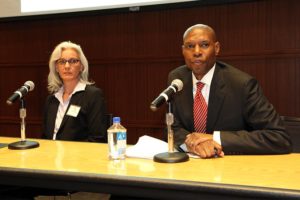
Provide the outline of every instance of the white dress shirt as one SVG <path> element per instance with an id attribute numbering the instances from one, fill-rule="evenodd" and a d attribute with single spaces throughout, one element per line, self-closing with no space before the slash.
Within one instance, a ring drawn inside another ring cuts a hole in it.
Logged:
<path id="1" fill-rule="evenodd" d="M 215 69 L 216 64 L 214 64 L 214 66 L 205 74 L 201 80 L 197 80 L 194 74 L 192 72 L 193 90 L 193 96 L 194 98 L 196 93 L 197 87 L 197 83 L 200 82 L 204 83 L 204 87 L 202 88 L 201 92 L 205 100 L 207 105 L 208 105 L 209 99 L 210 89 L 213 76 Z M 214 131 L 213 134 L 213 140 L 221 145 L 220 131 Z"/>
<path id="2" fill-rule="evenodd" d="M 197 79 L 193 73 L 192 74 L 192 78 L 193 86 L 192 91 L 193 89 L 193 97 L 195 97 L 197 88 L 197 84 L 198 82 L 202 82 L 204 85 L 201 91 L 202 94 L 205 100 L 207 105 L 208 105 L 210 90 L 212 80 L 215 69 L 216 64 L 214 64 L 214 66 L 205 74 L 201 80 L 197 80 Z M 214 131 L 213 134 L 213 140 L 219 144 L 221 145 L 220 132 L 221 131 Z M 187 152 L 188 151 L 185 143 L 184 143 L 179 147 L 183 150 Z"/>

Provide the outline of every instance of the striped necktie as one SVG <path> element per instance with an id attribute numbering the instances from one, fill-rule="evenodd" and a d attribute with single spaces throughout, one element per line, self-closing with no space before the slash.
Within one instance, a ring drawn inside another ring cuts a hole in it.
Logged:
<path id="1" fill-rule="evenodd" d="M 196 132 L 205 133 L 206 131 L 207 113 L 207 105 L 203 96 L 201 92 L 202 88 L 204 87 L 204 83 L 200 82 L 197 83 L 197 88 L 196 93 L 194 99 L 194 105 L 193 109 L 194 117 L 194 127 Z"/>

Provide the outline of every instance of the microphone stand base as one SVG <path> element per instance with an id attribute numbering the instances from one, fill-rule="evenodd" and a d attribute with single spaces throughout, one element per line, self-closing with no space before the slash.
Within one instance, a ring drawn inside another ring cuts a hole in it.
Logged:
<path id="1" fill-rule="evenodd" d="M 189 160 L 189 156 L 185 153 L 179 152 L 167 152 L 163 153 L 157 154 L 154 156 L 154 160 L 155 162 L 166 163 L 173 163 L 184 162 Z"/>
<path id="2" fill-rule="evenodd" d="M 29 149 L 39 147 L 39 143 L 34 141 L 30 141 L 24 140 L 26 141 L 20 141 L 8 144 L 8 149 L 16 150 Z"/>

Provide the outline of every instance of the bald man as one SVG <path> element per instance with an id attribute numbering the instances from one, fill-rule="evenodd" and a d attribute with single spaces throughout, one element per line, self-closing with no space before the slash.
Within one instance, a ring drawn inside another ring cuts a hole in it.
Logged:
<path id="1" fill-rule="evenodd" d="M 185 60 L 185 65 L 179 67 L 170 72 L 168 78 L 169 85 L 175 79 L 179 79 L 183 81 L 183 89 L 175 95 L 172 101 L 172 105 L 174 116 L 174 122 L 173 127 L 175 136 L 175 145 L 187 151 L 198 155 L 202 158 L 222 157 L 228 154 L 283 154 L 290 153 L 292 148 L 290 139 L 277 112 L 273 106 L 264 95 L 263 92 L 256 79 L 245 73 L 223 62 L 217 61 L 217 57 L 220 51 L 221 47 L 214 30 L 209 26 L 202 24 L 196 24 L 185 31 L 183 38 L 182 52 Z M 199 81 L 203 86 L 198 92 L 200 92 L 205 102 L 205 111 L 197 111 L 194 101 L 197 91 L 197 86 Z M 204 122 L 204 130 L 198 129 L 197 119 Z M 200 112 L 205 115 L 200 117 L 195 114 Z"/>

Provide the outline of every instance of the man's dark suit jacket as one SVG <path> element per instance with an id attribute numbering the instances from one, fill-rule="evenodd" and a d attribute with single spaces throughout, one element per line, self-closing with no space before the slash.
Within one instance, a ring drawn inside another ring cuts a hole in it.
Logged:
<path id="1" fill-rule="evenodd" d="M 221 62 L 217 62 L 211 85 L 208 105 L 207 128 L 207 133 L 212 133 L 215 131 L 221 131 L 221 143 L 225 154 L 278 154 L 291 152 L 291 144 L 289 136 L 286 132 L 280 117 L 276 112 L 274 108 L 265 97 L 262 90 L 257 81 L 249 75 L 231 66 Z M 183 82 L 183 89 L 174 96 L 172 102 L 172 107 L 174 115 L 174 122 L 173 126 L 175 138 L 175 146 L 184 143 L 187 134 L 194 132 L 193 115 L 193 98 L 192 71 L 185 65 L 175 69 L 169 73 L 168 80 L 169 84 L 175 79 L 181 79 Z"/>
<path id="2" fill-rule="evenodd" d="M 75 105 L 80 106 L 80 110 L 76 118 L 65 114 L 62 121 L 61 125 L 57 133 L 56 138 L 58 140 L 81 141 L 104 142 L 107 140 L 106 136 L 105 113 L 105 103 L 103 94 L 102 90 L 92 85 L 87 85 L 84 91 L 80 91 L 73 94 L 70 100 L 66 114 L 70 106 L 71 105 Z M 48 139 L 52 139 L 53 135 L 56 117 L 58 109 L 59 103 L 58 99 L 53 95 L 49 95 L 46 101 L 44 117 L 44 125 L 43 138 Z"/>

